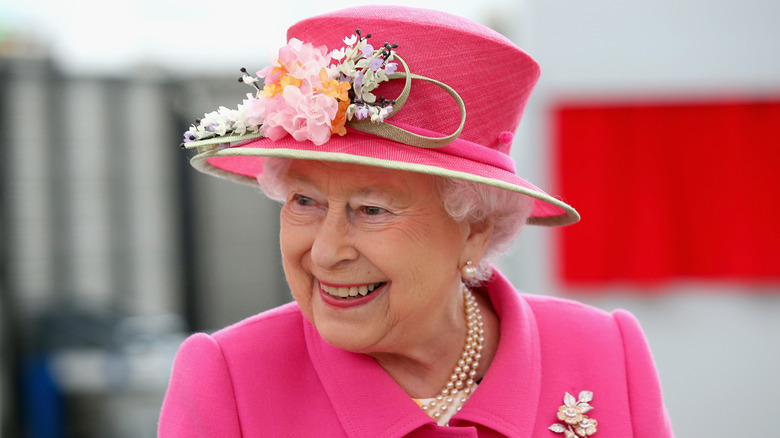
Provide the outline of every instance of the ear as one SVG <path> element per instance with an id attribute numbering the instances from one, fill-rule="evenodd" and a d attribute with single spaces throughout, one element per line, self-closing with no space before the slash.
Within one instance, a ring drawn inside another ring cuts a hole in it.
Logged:
<path id="1" fill-rule="evenodd" d="M 478 265 L 484 254 L 492 235 L 494 227 L 492 220 L 487 219 L 481 222 L 469 223 L 467 222 L 463 224 L 464 233 L 466 238 L 461 256 L 460 266 L 464 266 L 469 259 L 474 265 Z"/>

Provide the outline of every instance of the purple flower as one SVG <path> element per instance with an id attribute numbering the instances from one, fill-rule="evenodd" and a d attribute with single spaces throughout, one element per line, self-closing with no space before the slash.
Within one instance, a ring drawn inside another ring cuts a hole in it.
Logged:
<path id="1" fill-rule="evenodd" d="M 369 109 L 365 106 L 361 106 L 358 110 L 357 109 L 356 116 L 358 120 L 362 120 L 368 117 L 369 113 Z"/>
<path id="2" fill-rule="evenodd" d="M 354 87 L 362 87 L 362 80 L 364 76 L 364 73 L 361 71 L 359 71 L 355 77 L 354 81 L 353 82 Z"/>
<path id="3" fill-rule="evenodd" d="M 388 63 L 385 67 L 385 71 L 389 76 L 397 71 L 398 64 L 394 62 L 390 62 L 392 63 Z"/>
<path id="4" fill-rule="evenodd" d="M 374 49 L 372 45 L 370 44 L 366 44 L 366 45 L 362 50 L 364 57 L 368 58 L 372 56 L 374 52 Z"/>
<path id="5" fill-rule="evenodd" d="M 381 68 L 384 62 L 385 61 L 381 58 L 374 58 L 369 61 L 369 67 L 372 71 L 376 71 L 380 68 Z"/>

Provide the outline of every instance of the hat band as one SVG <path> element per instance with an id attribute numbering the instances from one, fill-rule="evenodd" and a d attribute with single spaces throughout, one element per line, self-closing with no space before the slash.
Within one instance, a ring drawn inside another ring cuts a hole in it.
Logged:
<path id="1" fill-rule="evenodd" d="M 516 168 L 514 160 L 508 155 L 497 150 L 462 138 L 457 138 L 446 145 L 434 148 L 429 147 L 425 149 L 435 149 L 441 153 L 456 157 L 467 159 L 471 161 L 488 165 L 512 173 L 516 173 Z M 397 122 L 388 122 L 382 124 L 391 126 L 399 131 L 408 132 L 416 137 L 437 139 L 442 137 L 433 137 L 438 133 L 421 128 Z M 388 138 L 376 134 L 355 130 L 354 135 L 375 136 L 381 138 Z"/>

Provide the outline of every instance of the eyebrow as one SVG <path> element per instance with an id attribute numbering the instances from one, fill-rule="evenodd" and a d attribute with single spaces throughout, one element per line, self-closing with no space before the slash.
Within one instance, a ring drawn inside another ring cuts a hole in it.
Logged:
<path id="1" fill-rule="evenodd" d="M 313 182 L 307 177 L 304 174 L 290 170 L 287 174 L 285 179 L 291 180 L 295 180 L 295 181 L 313 185 Z"/>
<path id="2" fill-rule="evenodd" d="M 392 196 L 400 196 L 407 197 L 407 191 L 396 185 L 387 185 L 381 186 L 378 184 L 367 184 L 369 185 L 360 186 L 350 192 L 354 195 L 363 196 L 379 193 L 389 194 Z M 312 186 L 316 186 L 312 180 L 302 173 L 294 171 L 290 171 L 287 176 L 291 181 L 306 184 Z"/>

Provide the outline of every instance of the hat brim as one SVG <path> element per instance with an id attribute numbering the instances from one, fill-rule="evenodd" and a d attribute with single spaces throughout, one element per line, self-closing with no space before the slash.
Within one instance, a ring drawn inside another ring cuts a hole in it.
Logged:
<path id="1" fill-rule="evenodd" d="M 534 208 L 527 222 L 534 225 L 555 226 L 569 225 L 579 221 L 580 217 L 576 210 L 564 202 L 551 196 L 514 173 L 514 169 L 505 169 L 494 164 L 477 161 L 472 157 L 463 157 L 451 153 L 459 148 L 433 148 L 429 149 L 406 145 L 356 131 L 350 131 L 347 136 L 334 136 L 325 144 L 318 146 L 308 141 L 297 141 L 289 136 L 276 140 L 262 137 L 248 140 L 237 137 L 224 137 L 218 141 L 223 145 L 212 149 L 199 146 L 200 152 L 191 159 L 191 164 L 199 171 L 232 181 L 258 186 L 257 177 L 262 174 L 262 157 L 273 157 L 338 162 L 420 173 L 475 182 L 521 194 L 534 198 Z"/>

